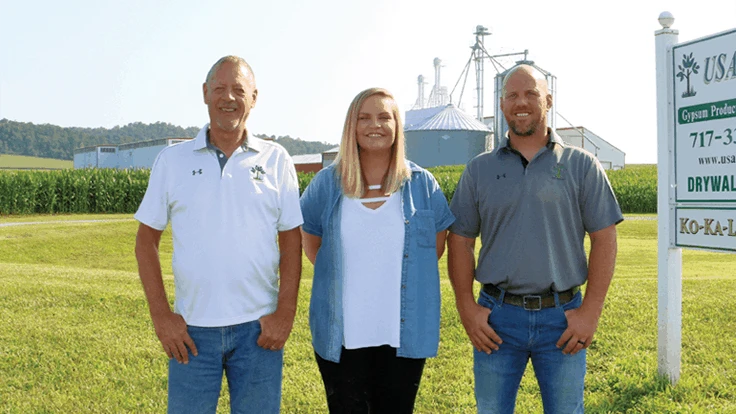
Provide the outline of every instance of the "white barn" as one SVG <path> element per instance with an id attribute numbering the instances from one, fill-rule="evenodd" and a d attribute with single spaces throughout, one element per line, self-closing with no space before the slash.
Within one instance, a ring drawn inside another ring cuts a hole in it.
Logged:
<path id="1" fill-rule="evenodd" d="M 624 168 L 625 164 L 625 153 L 599 136 L 583 126 L 577 126 L 579 127 L 557 128 L 556 131 L 566 144 L 582 148 L 596 156 L 606 170 L 616 170 Z M 484 117 L 484 123 L 490 127 L 494 126 L 494 116 Z"/>
<path id="2" fill-rule="evenodd" d="M 117 168 L 124 169 L 151 168 L 159 152 L 165 148 L 172 145 L 190 140 L 189 138 L 164 138 L 118 145 L 118 163 Z"/>
<path id="3" fill-rule="evenodd" d="M 74 151 L 73 165 L 75 169 L 88 168 L 117 168 L 117 146 L 113 145 L 98 145 L 76 149 Z"/>
<path id="4" fill-rule="evenodd" d="M 74 150 L 74 169 L 87 168 L 111 168 L 124 169 L 151 168 L 159 152 L 168 146 L 174 145 L 178 143 L 190 140 L 192 138 L 164 138 L 119 145 L 99 145 L 81 148 Z"/>
<path id="5" fill-rule="evenodd" d="M 605 170 L 618 170 L 624 168 L 625 164 L 625 153 L 585 127 L 580 126 L 572 128 L 557 128 L 556 131 L 565 143 L 582 148 L 596 156 Z"/>

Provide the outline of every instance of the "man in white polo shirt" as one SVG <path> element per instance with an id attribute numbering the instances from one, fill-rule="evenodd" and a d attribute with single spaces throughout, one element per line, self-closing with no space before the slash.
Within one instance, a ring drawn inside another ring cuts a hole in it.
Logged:
<path id="1" fill-rule="evenodd" d="M 253 71 L 242 58 L 227 55 L 213 65 L 203 85 L 204 101 L 208 108 L 210 123 L 203 128 L 194 140 L 169 147 L 161 151 L 153 166 L 147 191 L 135 217 L 140 223 L 136 241 L 136 252 L 140 276 L 157 336 L 169 358 L 168 412 L 173 413 L 215 413 L 224 371 L 228 380 L 232 413 L 278 413 L 280 408 L 283 348 L 293 326 L 301 268 L 301 240 L 299 227 L 302 223 L 297 177 L 292 160 L 280 145 L 249 136 L 245 122 L 256 102 L 257 92 Z M 174 311 L 170 309 L 163 282 L 158 250 L 161 234 L 170 221 L 172 230 L 175 295 Z"/>

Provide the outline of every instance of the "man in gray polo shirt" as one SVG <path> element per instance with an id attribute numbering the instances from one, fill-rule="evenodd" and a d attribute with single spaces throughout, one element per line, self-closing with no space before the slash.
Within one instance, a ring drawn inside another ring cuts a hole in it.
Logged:
<path id="1" fill-rule="evenodd" d="M 474 348 L 475 393 L 479 413 L 513 413 L 519 384 L 530 358 L 540 387 L 545 413 L 582 413 L 586 349 L 592 343 L 614 269 L 617 245 L 615 225 L 624 220 L 605 173 L 595 157 L 579 148 L 568 146 L 547 126 L 547 113 L 553 103 L 544 76 L 530 66 L 518 65 L 505 76 L 501 107 L 510 129 L 505 142 L 491 152 L 479 155 L 468 163 L 451 202 L 451 209 L 457 220 L 450 228 L 448 266 L 460 317 Z M 483 285 L 477 304 L 474 298 L 472 288 L 474 278 Z M 480 235 L 482 245 L 476 268 L 474 254 L 475 239 Z M 588 263 L 584 248 L 585 232 L 590 236 L 591 250 Z M 587 281 L 584 300 L 578 287 Z"/>

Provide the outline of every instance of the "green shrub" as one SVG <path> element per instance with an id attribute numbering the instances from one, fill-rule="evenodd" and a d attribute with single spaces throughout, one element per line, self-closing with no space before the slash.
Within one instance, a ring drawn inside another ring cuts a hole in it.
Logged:
<path id="1" fill-rule="evenodd" d="M 302 194 L 308 185 L 316 174 L 316 173 L 312 172 L 308 172 L 306 173 L 302 172 L 298 172 L 297 175 L 299 185 L 299 189 L 300 195 Z"/>

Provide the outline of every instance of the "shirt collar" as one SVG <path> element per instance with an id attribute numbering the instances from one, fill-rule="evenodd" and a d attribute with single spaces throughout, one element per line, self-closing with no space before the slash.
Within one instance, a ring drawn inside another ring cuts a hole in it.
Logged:
<path id="1" fill-rule="evenodd" d="M 422 171 L 422 168 L 418 165 L 411 161 L 407 159 L 405 159 L 405 163 L 407 168 L 409 169 L 411 173 L 420 172 Z"/>
<path id="2" fill-rule="evenodd" d="M 557 145 L 564 148 L 565 146 L 564 142 L 558 134 L 554 131 L 551 128 L 547 127 L 547 131 L 549 138 L 549 140 L 545 146 L 551 150 L 554 150 L 555 145 Z M 506 151 L 514 151 L 510 144 L 510 140 L 507 133 L 502 142 L 500 147 Z"/>
<path id="3" fill-rule="evenodd" d="M 214 150 L 217 148 L 210 142 L 208 133 L 209 129 L 209 122 L 201 129 L 195 138 L 194 151 L 202 150 L 206 148 Z M 251 135 L 250 132 L 246 132 L 246 138 L 240 148 L 245 152 L 252 150 L 255 152 L 262 152 L 263 149 L 261 140 Z"/>

